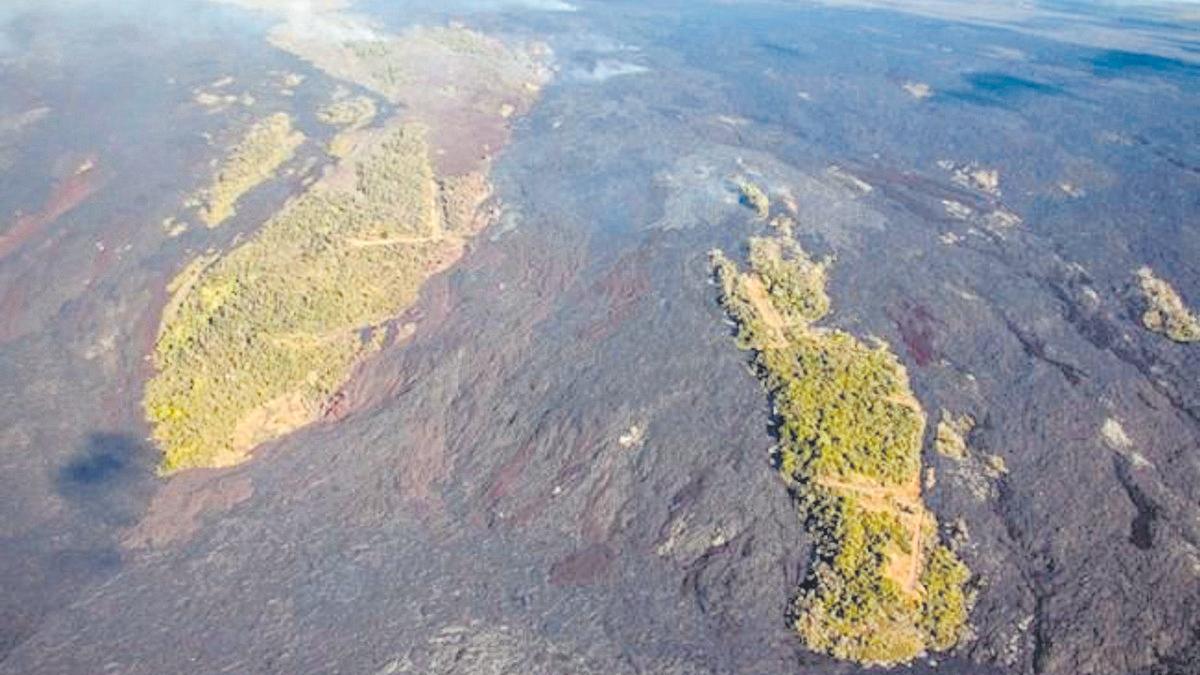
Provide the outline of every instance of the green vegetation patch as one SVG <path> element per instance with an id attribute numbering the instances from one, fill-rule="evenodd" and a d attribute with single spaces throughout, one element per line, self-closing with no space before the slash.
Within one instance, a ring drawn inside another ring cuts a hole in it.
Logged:
<path id="1" fill-rule="evenodd" d="M 764 285 L 773 304 L 787 322 L 814 322 L 824 317 L 830 309 L 830 303 L 825 288 L 827 263 L 813 262 L 806 252 L 790 237 L 752 237 L 749 243 L 751 268 Z"/>
<path id="2" fill-rule="evenodd" d="M 876 482 L 899 485 L 908 482 L 919 469 L 923 417 L 905 401 L 907 384 L 894 356 L 884 347 L 869 348 L 847 333 L 837 331 L 824 334 L 793 334 L 787 346 L 763 350 L 757 357 L 765 385 L 772 392 L 778 415 L 783 464 L 792 479 L 809 483 L 813 477 L 864 478 Z"/>
<path id="3" fill-rule="evenodd" d="M 815 559 L 794 603 L 794 626 L 809 648 L 859 663 L 888 664 L 908 662 L 927 649 L 947 650 L 956 644 L 967 623 L 969 572 L 951 550 L 937 543 L 937 522 L 921 503 L 919 481 L 925 416 L 911 391 L 904 368 L 884 345 L 868 346 L 846 332 L 814 326 L 830 309 L 825 287 L 827 262 L 816 263 L 787 235 L 750 239 L 748 272 L 717 250 L 711 254 L 712 267 L 721 288 L 721 303 L 738 327 L 738 345 L 755 352 L 756 371 L 771 397 L 778 420 L 778 467 L 793 491 L 815 546 Z"/>
<path id="4" fill-rule="evenodd" d="M 970 572 L 964 563 L 947 547 L 938 544 L 932 551 L 921 579 L 925 594 L 921 615 L 921 626 L 928 636 L 928 644 L 931 649 L 940 651 L 950 649 L 961 640 L 967 629 L 970 598 L 965 589 L 970 577 Z"/>
<path id="5" fill-rule="evenodd" d="M 235 213 L 235 203 L 246 193 L 272 176 L 277 168 L 292 157 L 304 138 L 303 134 L 293 129 L 291 117 L 283 112 L 272 115 L 254 124 L 231 151 L 217 172 L 210 187 L 202 191 L 198 196 L 200 203 L 200 219 L 210 227 L 216 227 Z"/>
<path id="6" fill-rule="evenodd" d="M 254 237 L 219 259 L 206 259 L 184 271 L 176 285 L 152 359 L 158 372 L 147 384 L 144 405 L 163 456 L 161 469 L 166 472 L 195 467 L 230 465 L 241 460 L 251 447 L 313 420 L 321 404 L 347 378 L 354 363 L 379 343 L 370 336 L 377 326 L 414 301 L 420 285 L 445 255 L 445 244 L 438 239 L 436 186 L 422 131 L 409 127 L 392 131 L 358 167 L 353 189 L 339 190 L 321 182 L 292 202 L 263 226 Z"/>
<path id="7" fill-rule="evenodd" d="M 476 171 L 464 174 L 444 177 L 439 184 L 444 227 L 451 232 L 469 231 L 473 228 L 476 215 L 482 203 L 491 194 L 491 187 L 483 173 Z"/>
<path id="8" fill-rule="evenodd" d="M 737 326 L 737 343 L 741 349 L 755 349 L 771 342 L 773 331 L 767 323 L 759 318 L 759 314 L 754 305 L 747 277 L 739 272 L 737 265 L 717 249 L 710 253 L 710 261 L 715 275 L 721 286 L 721 302 L 726 312 Z"/>
<path id="9" fill-rule="evenodd" d="M 919 602 L 902 591 L 899 584 L 885 573 L 889 551 L 901 548 L 907 543 L 906 530 L 894 514 L 862 509 L 853 497 L 839 496 L 825 490 L 818 498 L 816 508 L 809 509 L 810 531 L 817 536 L 818 557 L 794 603 L 795 627 L 809 648 L 843 659 L 866 663 L 898 663 L 911 660 L 925 648 L 927 633 L 914 619 Z"/>
<path id="10" fill-rule="evenodd" d="M 1176 290 L 1167 282 L 1155 276 L 1150 267 L 1141 267 L 1137 273 L 1138 281 L 1147 306 L 1142 316 L 1142 323 L 1147 329 L 1165 336 L 1174 341 L 1184 343 L 1200 341 L 1200 318 L 1188 308 Z"/>

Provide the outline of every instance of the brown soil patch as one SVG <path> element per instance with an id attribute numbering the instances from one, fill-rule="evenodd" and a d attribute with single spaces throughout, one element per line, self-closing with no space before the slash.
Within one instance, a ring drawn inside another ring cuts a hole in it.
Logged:
<path id="1" fill-rule="evenodd" d="M 411 444 L 401 459 L 398 475 L 398 487 L 403 498 L 429 506 L 440 506 L 440 496 L 435 490 L 436 486 L 448 473 L 446 438 L 446 417 L 435 410 L 425 409 L 422 414 L 410 418 L 410 432 Z M 427 408 L 436 407 L 431 404 Z"/>
<path id="2" fill-rule="evenodd" d="M 905 302 L 895 309 L 888 309 L 887 314 L 895 325 L 906 348 L 909 355 L 918 366 L 923 367 L 935 361 L 940 356 L 935 346 L 936 328 L 940 322 L 922 304 Z"/>
<path id="3" fill-rule="evenodd" d="M 291 392 L 280 396 L 252 411 L 241 420 L 233 431 L 231 442 L 235 451 L 228 465 L 232 465 L 244 460 L 246 452 L 267 440 L 281 436 L 293 430 L 304 426 L 316 419 L 317 411 L 302 392 Z"/>
<path id="4" fill-rule="evenodd" d="M 76 171 L 58 182 L 41 210 L 32 214 L 18 215 L 15 224 L 6 232 L 0 235 L 0 259 L 5 258 L 59 218 L 78 207 L 100 187 L 100 177 L 96 165 L 96 155 L 91 155 L 83 160 Z"/>
<path id="5" fill-rule="evenodd" d="M 532 440 L 522 445 L 508 460 L 501 464 L 498 470 L 494 472 L 484 495 L 488 506 L 493 506 L 510 493 L 521 484 L 525 470 L 532 459 L 536 449 L 536 445 Z"/>
<path id="6" fill-rule="evenodd" d="M 555 586 L 576 585 L 584 585 L 594 581 L 606 574 L 616 554 L 608 547 L 602 544 L 593 544 L 579 551 L 573 553 L 561 559 L 553 564 L 550 570 L 550 583 Z"/>
<path id="7" fill-rule="evenodd" d="M 125 532 L 121 543 L 128 548 L 158 548 L 187 540 L 200 526 L 204 515 L 225 512 L 253 496 L 252 480 L 246 475 L 230 476 L 226 470 L 198 470 L 179 475 L 171 480 L 155 494 L 145 515 L 139 523 Z"/>
<path id="8" fill-rule="evenodd" d="M 20 285 L 14 284 L 0 292 L 0 316 L 6 317 L 4 322 L 0 323 L 0 344 L 6 343 L 14 339 L 23 333 L 23 329 L 21 319 L 26 309 L 27 297 L 27 290 Z"/>
<path id="9" fill-rule="evenodd" d="M 639 301 L 647 295 L 650 285 L 649 275 L 646 267 L 647 257 L 644 251 L 622 256 L 617 262 L 593 287 L 593 291 L 607 303 L 607 311 L 580 331 L 580 338 L 590 342 L 596 342 L 604 339 L 613 334 L 620 325 L 630 317 Z"/>

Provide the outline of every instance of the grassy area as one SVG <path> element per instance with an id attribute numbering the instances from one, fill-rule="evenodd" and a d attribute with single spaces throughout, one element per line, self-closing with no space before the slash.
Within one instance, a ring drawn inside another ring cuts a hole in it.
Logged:
<path id="1" fill-rule="evenodd" d="M 163 455 L 162 471 L 237 463 L 255 445 L 313 420 L 321 404 L 348 376 L 353 365 L 378 345 L 376 326 L 415 300 L 419 286 L 445 253 L 436 236 L 438 195 L 422 131 L 405 127 L 391 133 L 357 164 L 354 186 L 342 189 L 319 183 L 280 211 L 255 236 L 219 259 L 205 259 L 181 273 L 152 358 L 158 374 L 147 384 L 144 405 Z"/>
<path id="2" fill-rule="evenodd" d="M 510 50 L 501 42 L 462 28 L 414 28 L 398 36 L 335 43 L 311 39 L 296 21 L 271 35 L 272 43 L 309 60 L 328 74 L 371 90 L 375 102 L 404 103 L 404 119 L 424 121 L 443 142 L 435 153 L 428 146 L 425 132 L 412 127 L 388 131 L 366 126 L 377 110 L 370 97 L 346 98 L 318 111 L 318 120 L 340 128 L 329 149 L 338 166 L 267 222 L 257 234 L 220 258 L 200 260 L 180 275 L 152 357 L 158 373 L 147 383 L 144 406 L 163 456 L 161 471 L 236 464 L 253 446 L 311 422 L 363 358 L 383 343 L 384 323 L 411 304 L 425 278 L 454 261 L 480 224 L 479 208 L 490 193 L 483 154 L 496 148 L 457 148 L 457 136 L 503 130 L 503 114 L 518 114 L 550 73 L 536 61 L 542 48 Z M 287 115 L 275 115 L 252 128 L 220 169 L 212 187 L 198 196 L 204 220 L 215 225 L 230 214 L 238 197 L 274 171 L 301 141 Z M 453 150 L 471 161 L 450 163 L 458 175 L 435 175 L 431 155 L 440 159 Z"/>
<path id="3" fill-rule="evenodd" d="M 481 203 L 491 194 L 491 187 L 486 178 L 480 171 L 454 176 L 446 176 L 441 179 L 439 184 L 444 227 L 451 232 L 463 231 L 471 228 Z"/>
<path id="4" fill-rule="evenodd" d="M 827 262 L 814 262 L 790 236 L 751 238 L 747 272 L 718 250 L 710 259 L 721 288 L 721 304 L 738 325 L 738 345 L 755 352 L 755 367 L 773 402 L 778 421 L 778 467 L 793 490 L 817 554 L 794 604 L 794 626 L 810 649 L 861 663 L 886 664 L 908 662 L 927 649 L 948 649 L 956 643 L 966 625 L 968 598 L 965 588 L 970 574 L 951 550 L 937 543 L 937 522 L 921 503 L 919 481 L 925 416 L 912 393 L 903 367 L 885 346 L 868 346 L 848 333 L 815 326 L 829 310 L 826 282 Z"/>
<path id="5" fill-rule="evenodd" d="M 200 219 L 210 227 L 218 226 L 235 213 L 235 204 L 243 195 L 272 176 L 277 168 L 292 157 L 296 149 L 304 140 L 303 134 L 293 130 L 291 116 L 281 112 L 272 115 L 254 124 L 231 151 L 215 175 L 211 185 L 200 193 Z"/>

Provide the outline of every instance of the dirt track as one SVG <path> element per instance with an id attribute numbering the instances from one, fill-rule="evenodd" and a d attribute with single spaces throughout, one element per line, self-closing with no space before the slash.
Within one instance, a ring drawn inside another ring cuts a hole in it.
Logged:
<path id="1" fill-rule="evenodd" d="M 920 483 L 916 480 L 894 486 L 885 486 L 866 480 L 850 480 L 830 478 L 820 478 L 817 482 L 822 486 L 845 492 L 855 497 L 858 506 L 868 511 L 888 513 L 896 516 L 909 533 L 910 549 L 908 553 L 898 550 L 890 551 L 886 573 L 894 579 L 906 593 L 915 595 L 919 593 L 919 582 L 924 560 L 923 541 L 923 532 L 931 517 L 921 500 Z"/>

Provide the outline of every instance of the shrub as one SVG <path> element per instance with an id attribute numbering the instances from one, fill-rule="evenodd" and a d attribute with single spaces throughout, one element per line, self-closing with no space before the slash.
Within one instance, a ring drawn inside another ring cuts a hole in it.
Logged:
<path id="1" fill-rule="evenodd" d="M 1138 281 L 1146 303 L 1146 308 L 1142 315 L 1142 323 L 1147 329 L 1163 335 L 1176 342 L 1193 342 L 1200 341 L 1200 318 L 1190 311 L 1176 290 L 1167 282 L 1156 277 L 1150 268 L 1143 267 L 1137 271 Z"/>
<path id="2" fill-rule="evenodd" d="M 770 207 L 770 201 L 768 195 L 757 185 L 744 178 L 738 177 L 732 180 L 739 193 L 739 199 L 742 204 L 749 207 L 754 210 L 756 214 L 760 219 L 764 219 L 769 215 Z"/>
<path id="3" fill-rule="evenodd" d="M 975 428 L 975 420 L 970 414 L 955 416 L 943 410 L 936 429 L 935 440 L 935 448 L 938 453 L 953 459 L 962 460 L 966 458 L 968 450 L 965 437 Z"/>

